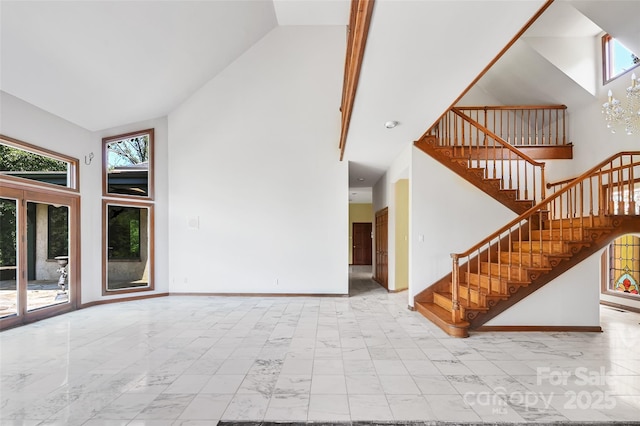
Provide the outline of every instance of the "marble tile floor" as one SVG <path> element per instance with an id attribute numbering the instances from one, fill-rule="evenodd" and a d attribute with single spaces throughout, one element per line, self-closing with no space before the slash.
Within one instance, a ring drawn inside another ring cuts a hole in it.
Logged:
<path id="1" fill-rule="evenodd" d="M 589 422 L 593 424 L 629 424 L 640 421 L 640 314 L 601 307 L 602 333 L 476 333 L 464 340 L 449 337 L 416 312 L 407 310 L 407 292 L 389 294 L 370 279 L 370 272 L 353 271 L 349 297 L 234 297 L 176 296 L 96 306 L 0 333 L 0 426 L 26 425 L 191 426 L 248 422 L 284 422 L 405 424 L 417 421 L 435 424 L 528 423 Z"/>

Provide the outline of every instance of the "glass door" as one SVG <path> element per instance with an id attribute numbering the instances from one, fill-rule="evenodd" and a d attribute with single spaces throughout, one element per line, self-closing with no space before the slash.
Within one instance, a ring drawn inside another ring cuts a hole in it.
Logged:
<path id="1" fill-rule="evenodd" d="M 28 312 L 56 305 L 69 303 L 70 279 L 68 267 L 69 261 L 69 206 L 40 202 L 28 201 L 26 205 L 27 221 L 27 248 L 27 303 L 26 308 Z"/>
<path id="2" fill-rule="evenodd" d="M 0 329 L 40 319 L 76 308 L 78 298 L 76 294 L 78 269 L 77 234 L 76 230 L 78 221 L 77 210 L 79 197 L 42 191 L 0 188 Z"/>

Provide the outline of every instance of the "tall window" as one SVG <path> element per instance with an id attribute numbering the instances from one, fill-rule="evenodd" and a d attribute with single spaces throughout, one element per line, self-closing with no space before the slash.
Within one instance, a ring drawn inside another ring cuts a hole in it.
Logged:
<path id="1" fill-rule="evenodd" d="M 610 255 L 609 264 L 609 291 L 632 296 L 638 296 L 640 292 L 640 238 L 633 235 L 626 235 L 617 239 L 610 245 L 609 250 Z"/>
<path id="2" fill-rule="evenodd" d="M 621 43 L 609 35 L 607 34 L 602 37 L 603 55 L 603 79 L 604 85 L 621 75 L 640 65 L 640 59 L 632 52 Z"/>
<path id="3" fill-rule="evenodd" d="M 126 292 L 154 290 L 154 218 L 153 214 L 154 198 L 153 185 L 154 129 L 147 129 L 142 131 L 119 135 L 103 139 L 103 295 L 116 294 Z"/>

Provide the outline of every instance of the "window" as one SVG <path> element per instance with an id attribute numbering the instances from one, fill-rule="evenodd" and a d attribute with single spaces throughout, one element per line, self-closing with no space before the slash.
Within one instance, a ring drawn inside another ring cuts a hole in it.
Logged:
<path id="1" fill-rule="evenodd" d="M 640 65 L 640 59 L 632 52 L 621 43 L 609 35 L 607 34 L 602 37 L 603 55 L 603 83 L 605 84 L 613 80 L 623 74 Z"/>
<path id="2" fill-rule="evenodd" d="M 152 173 L 153 147 L 154 132 L 153 129 L 103 139 L 104 149 L 103 154 L 105 159 L 104 178 L 104 195 L 109 196 L 141 198 L 152 199 L 153 179 Z"/>
<path id="3" fill-rule="evenodd" d="M 103 138 L 103 295 L 107 295 L 154 290 L 154 244 L 153 188 L 154 128 Z"/>
<path id="4" fill-rule="evenodd" d="M 609 263 L 609 279 L 608 288 L 609 292 L 631 296 L 638 296 L 640 292 L 640 238 L 633 235 L 625 235 L 615 240 L 610 246 L 609 251 L 610 256 Z"/>
<path id="5" fill-rule="evenodd" d="M 61 206 L 57 207 L 53 205 L 48 205 L 47 228 L 47 259 L 54 259 L 59 256 L 68 256 L 68 241 L 69 237 L 68 220 L 68 208 L 65 206 Z"/>
<path id="6" fill-rule="evenodd" d="M 25 179 L 39 182 L 47 186 L 52 185 L 77 190 L 78 174 L 78 160 L 59 154 L 4 136 L 0 135 L 0 177 L 19 183 Z"/>

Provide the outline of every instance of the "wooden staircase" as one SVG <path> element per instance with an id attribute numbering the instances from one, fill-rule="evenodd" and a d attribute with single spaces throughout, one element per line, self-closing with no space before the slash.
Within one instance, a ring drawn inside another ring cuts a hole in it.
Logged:
<path id="1" fill-rule="evenodd" d="M 469 182 L 503 204 L 514 212 L 519 214 L 531 208 L 534 204 L 534 199 L 519 199 L 518 190 L 511 188 L 506 188 L 502 179 L 490 176 L 488 169 L 491 165 L 478 166 L 472 163 L 472 156 L 468 149 L 452 147 L 442 146 L 438 144 L 439 140 L 436 136 L 428 135 L 413 143 L 414 145 Z"/>
<path id="2" fill-rule="evenodd" d="M 519 215 L 545 197 L 544 174 L 544 163 L 536 161 L 508 143 L 505 139 L 458 108 L 452 108 L 428 131 L 414 144 L 430 156 Z"/>
<path id="3" fill-rule="evenodd" d="M 626 233 L 640 231 L 640 208 L 628 194 L 633 194 L 640 175 L 640 152 L 625 152 L 612 157 L 574 180 L 564 181 L 552 196 L 523 212 L 520 216 L 465 252 L 452 254 L 453 264 L 452 272 L 417 295 L 414 300 L 415 308 L 450 335 L 458 337 L 467 337 L 470 330 L 474 330 L 610 243 L 615 238 Z"/>

